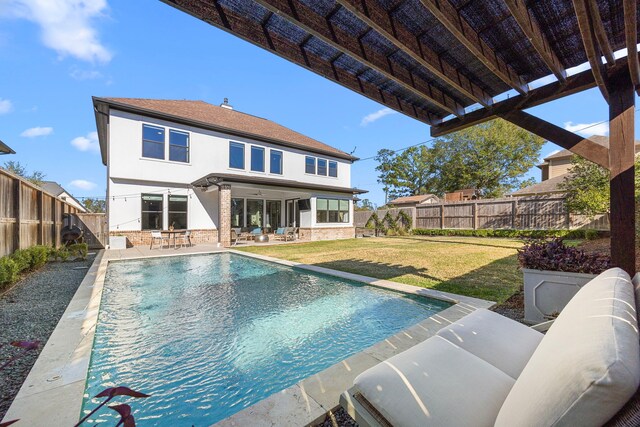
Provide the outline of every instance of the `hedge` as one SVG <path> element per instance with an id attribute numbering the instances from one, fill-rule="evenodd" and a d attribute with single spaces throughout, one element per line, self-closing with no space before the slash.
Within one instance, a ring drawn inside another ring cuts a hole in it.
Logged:
<path id="1" fill-rule="evenodd" d="M 533 238 L 537 239 L 546 238 L 555 238 L 557 237 L 571 239 L 593 239 L 599 237 L 603 233 L 596 230 L 581 229 L 575 230 L 526 230 L 504 229 L 478 229 L 474 230 L 468 229 L 412 229 L 413 235 L 434 236 L 455 236 L 478 237 L 515 238 Z"/>

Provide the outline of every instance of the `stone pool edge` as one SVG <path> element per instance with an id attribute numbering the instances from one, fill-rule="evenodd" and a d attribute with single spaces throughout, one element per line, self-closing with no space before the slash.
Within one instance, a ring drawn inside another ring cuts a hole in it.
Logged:
<path id="1" fill-rule="evenodd" d="M 340 393 L 351 387 L 354 378 L 366 369 L 427 339 L 443 327 L 460 319 L 478 308 L 490 308 L 494 302 L 369 277 L 230 249 L 217 249 L 182 253 L 122 256 L 103 250 L 99 252 L 23 384 L 2 421 L 20 419 L 20 425 L 45 426 L 55 420 L 56 425 L 74 425 L 79 419 L 107 267 L 109 262 L 113 261 L 228 252 L 354 281 L 385 289 L 451 302 L 452 306 L 334 365 L 260 401 L 215 424 L 217 426 L 237 426 L 242 425 L 263 426 L 282 425 L 308 425 L 320 422 L 337 407 Z"/>

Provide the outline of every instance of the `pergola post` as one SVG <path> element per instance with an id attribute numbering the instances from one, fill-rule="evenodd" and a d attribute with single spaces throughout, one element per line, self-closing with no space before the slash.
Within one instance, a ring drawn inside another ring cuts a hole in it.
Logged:
<path id="1" fill-rule="evenodd" d="M 613 265 L 621 268 L 631 275 L 635 274 L 635 259 L 636 245 L 635 222 L 635 188 L 634 175 L 635 147 L 634 120 L 635 98 L 634 88 L 627 70 L 624 70 L 611 78 L 608 85 L 609 94 L 610 145 L 609 150 L 610 182 L 610 213 L 611 235 L 611 255 Z"/>

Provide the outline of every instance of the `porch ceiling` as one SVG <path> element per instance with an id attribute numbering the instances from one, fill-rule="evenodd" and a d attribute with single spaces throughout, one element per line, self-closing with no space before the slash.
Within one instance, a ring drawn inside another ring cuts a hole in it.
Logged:
<path id="1" fill-rule="evenodd" d="M 301 190 L 323 191 L 350 194 L 363 194 L 369 191 L 356 188 L 349 188 L 316 184 L 305 183 L 297 181 L 265 177 L 248 176 L 232 174 L 211 173 L 191 183 L 191 185 L 198 188 L 208 188 L 214 185 L 229 184 L 237 183 L 240 184 L 250 184 L 281 188 L 287 188 Z"/>

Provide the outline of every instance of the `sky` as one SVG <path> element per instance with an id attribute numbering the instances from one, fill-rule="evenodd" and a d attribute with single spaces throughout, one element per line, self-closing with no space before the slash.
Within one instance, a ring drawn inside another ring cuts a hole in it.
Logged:
<path id="1" fill-rule="evenodd" d="M 202 100 L 218 105 L 226 97 L 237 110 L 269 119 L 363 159 L 371 158 L 381 148 L 399 149 L 429 140 L 429 126 L 391 110 L 358 94 L 156 0 L 0 0 L 0 139 L 14 149 L 18 154 L 0 156 L 0 164 L 10 160 L 18 161 L 29 169 L 45 172 L 47 180 L 57 181 L 76 197 L 104 197 L 106 186 L 106 167 L 101 163 L 91 96 Z M 592 89 L 527 111 L 574 132 L 608 118 L 608 108 L 597 89 Z M 376 161 L 369 159 L 356 162 L 352 168 L 352 186 L 369 190 L 365 196 L 379 206 L 385 202 L 384 193 L 377 182 Z M 594 125 L 582 134 L 608 134 L 607 125 Z M 560 148 L 548 142 L 542 149 L 541 159 Z M 533 168 L 528 175 L 540 179 L 539 169 Z"/>

